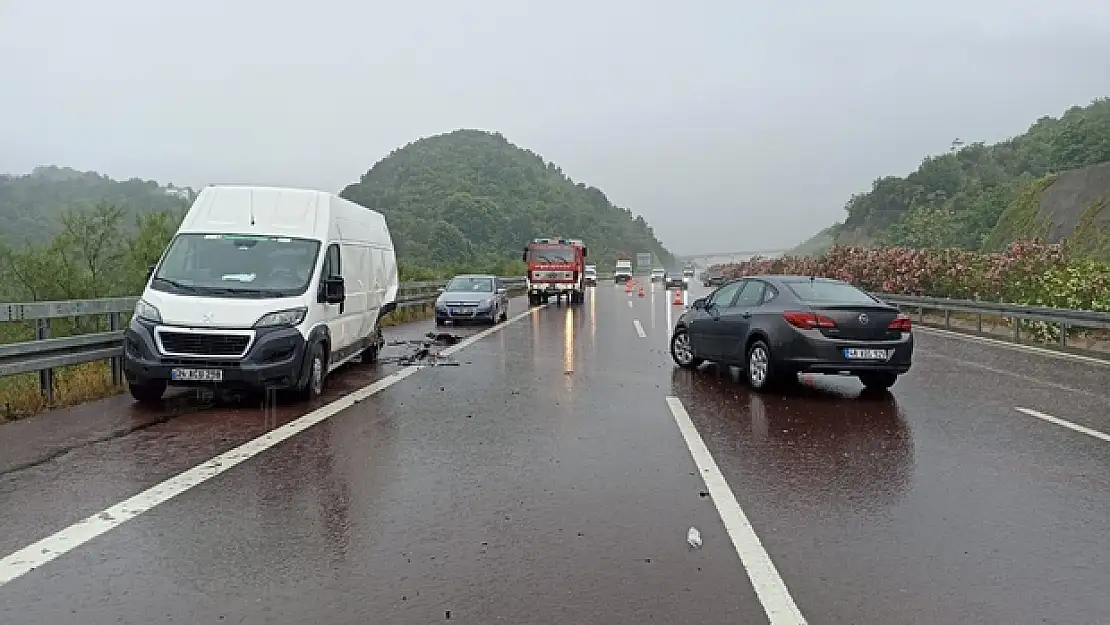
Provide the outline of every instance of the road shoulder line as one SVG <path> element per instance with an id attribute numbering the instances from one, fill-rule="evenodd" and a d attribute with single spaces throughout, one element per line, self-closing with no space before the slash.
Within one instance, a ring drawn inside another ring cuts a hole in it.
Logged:
<path id="1" fill-rule="evenodd" d="M 932 334 L 942 337 L 984 343 L 1016 351 L 1020 351 L 1062 359 L 1069 360 L 1110 367 L 1110 359 L 1104 359 L 1080 354 L 1076 354 L 1003 340 L 994 338 L 924 326 L 920 324 L 914 327 L 915 332 L 921 332 L 925 334 Z"/>
<path id="2" fill-rule="evenodd" d="M 1015 407 L 1016 410 L 1027 415 L 1068 429 L 1106 442 L 1110 442 L 1110 435 L 1095 429 L 1090 428 L 1032 409 L 1021 407 Z"/>
<path id="3" fill-rule="evenodd" d="M 673 396 L 667 396 L 666 401 L 722 520 L 735 549 L 769 620 L 771 625 L 806 625 L 806 620 L 799 609 L 759 538 L 689 416 L 680 399 Z"/>
<path id="4" fill-rule="evenodd" d="M 403 368 L 369 385 L 344 396 L 243 444 L 159 483 L 129 498 L 0 559 L 0 587 L 36 569 L 169 500 L 229 470 L 235 466 L 320 423 L 414 374 L 425 367 L 414 365 Z M 477 333 L 442 351 L 445 356 L 455 353 L 506 327 L 534 313 L 544 305 L 530 308 L 504 322 Z"/>

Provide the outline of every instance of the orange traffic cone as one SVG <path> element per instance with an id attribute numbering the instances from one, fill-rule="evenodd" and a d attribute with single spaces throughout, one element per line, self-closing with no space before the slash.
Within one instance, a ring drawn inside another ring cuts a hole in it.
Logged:
<path id="1" fill-rule="evenodd" d="M 638 293 L 639 297 L 644 297 L 645 295 L 644 287 L 642 285 L 639 287 L 639 291 Z"/>
<path id="2" fill-rule="evenodd" d="M 626 281 L 625 286 L 625 292 L 627 293 L 631 293 L 632 286 L 631 281 Z"/>
<path id="3" fill-rule="evenodd" d="M 683 297 L 681 289 L 676 289 L 674 293 L 673 305 L 676 306 L 683 305 Z"/>

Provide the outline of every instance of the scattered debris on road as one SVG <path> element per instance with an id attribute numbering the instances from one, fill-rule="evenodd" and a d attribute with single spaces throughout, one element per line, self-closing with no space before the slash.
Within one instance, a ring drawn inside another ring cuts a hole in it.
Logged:
<path id="1" fill-rule="evenodd" d="M 398 340 L 387 342 L 388 346 L 410 346 L 416 348 L 409 353 L 397 356 L 382 356 L 379 361 L 395 363 L 404 366 L 418 365 L 425 366 L 458 366 L 459 363 L 439 354 L 437 350 L 433 352 L 433 347 L 447 347 L 459 343 L 464 337 L 447 333 L 428 332 L 423 339 L 407 340 Z"/>
<path id="2" fill-rule="evenodd" d="M 700 533 L 695 527 L 690 527 L 687 536 L 687 541 L 690 546 L 694 548 L 700 548 L 702 545 L 702 541 Z"/>

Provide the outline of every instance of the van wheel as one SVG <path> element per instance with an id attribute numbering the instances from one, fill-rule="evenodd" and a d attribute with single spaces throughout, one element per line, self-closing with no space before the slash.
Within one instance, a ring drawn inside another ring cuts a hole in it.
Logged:
<path id="1" fill-rule="evenodd" d="M 380 355 L 381 350 L 385 343 L 380 325 L 378 326 L 372 339 L 372 345 L 362 351 L 361 359 L 364 364 L 371 364 L 377 362 Z"/>
<path id="2" fill-rule="evenodd" d="M 149 381 L 144 383 L 137 383 L 129 384 L 129 391 L 133 398 L 138 402 L 144 404 L 155 404 L 160 402 L 168 384 L 164 381 Z"/>
<path id="3" fill-rule="evenodd" d="M 324 349 L 322 343 L 317 343 L 313 346 L 310 358 L 308 377 L 303 388 L 299 389 L 300 399 L 310 401 L 317 398 L 322 394 L 324 386 L 326 374 L 326 360 L 324 354 Z"/>

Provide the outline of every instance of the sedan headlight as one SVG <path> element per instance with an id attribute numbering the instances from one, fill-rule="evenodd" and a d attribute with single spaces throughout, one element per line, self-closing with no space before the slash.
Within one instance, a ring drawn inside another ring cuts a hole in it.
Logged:
<path id="1" fill-rule="evenodd" d="M 295 326 L 301 323 L 304 319 L 307 313 L 307 308 L 303 307 L 273 312 L 262 316 L 254 325 L 255 328 L 284 326 Z"/>
<path id="2" fill-rule="evenodd" d="M 159 310 L 154 306 L 144 300 L 140 299 L 136 303 L 134 311 L 134 316 L 141 319 L 157 323 L 161 323 L 162 321 Z"/>
<path id="3" fill-rule="evenodd" d="M 482 301 L 479 306 L 480 308 L 485 309 L 491 308 L 493 305 L 493 298 L 489 298 Z"/>

